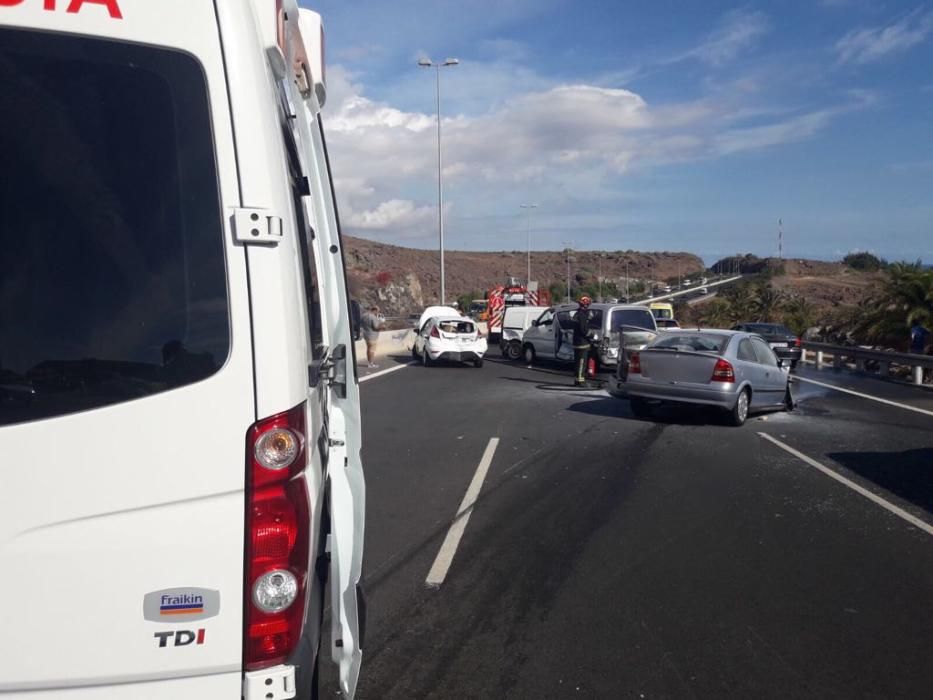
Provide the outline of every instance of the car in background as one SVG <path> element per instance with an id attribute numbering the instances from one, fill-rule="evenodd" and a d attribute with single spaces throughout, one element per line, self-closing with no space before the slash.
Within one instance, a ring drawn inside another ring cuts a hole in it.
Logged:
<path id="1" fill-rule="evenodd" d="M 779 359 L 765 341 L 757 335 L 745 332 L 721 330 L 666 332 L 643 350 L 631 354 L 626 362 L 621 364 L 609 383 L 609 395 L 630 401 L 632 412 L 639 417 L 649 416 L 652 404 L 669 403 L 715 407 L 727 412 L 731 425 L 742 426 L 752 410 L 789 410 L 793 407 L 787 362 Z"/>
<path id="2" fill-rule="evenodd" d="M 419 329 L 416 334 L 412 349 L 413 358 L 420 361 L 425 367 L 439 361 L 462 362 L 470 362 L 477 368 L 482 367 L 484 355 L 487 349 L 486 339 L 474 321 L 467 317 L 459 315 L 454 308 L 447 307 L 429 307 L 421 316 Z"/>
<path id="3" fill-rule="evenodd" d="M 626 351 L 633 351 L 643 348 L 656 337 L 658 332 L 654 316 L 648 307 L 641 305 L 595 303 L 590 306 L 590 335 L 593 345 L 594 358 L 598 366 L 614 366 L 618 363 L 623 334 Z M 527 365 L 542 359 L 569 362 L 573 361 L 572 327 L 572 314 L 579 308 L 574 303 L 547 308 L 525 331 L 522 342 L 522 356 Z"/>
<path id="4" fill-rule="evenodd" d="M 674 319 L 658 318 L 654 320 L 659 331 L 678 330 L 680 329 L 680 324 Z"/>
<path id="5" fill-rule="evenodd" d="M 649 308 L 656 319 L 657 318 L 664 319 L 665 318 L 669 319 L 674 317 L 673 304 L 669 302 L 650 302 Z"/>
<path id="6" fill-rule="evenodd" d="M 510 306 L 505 309 L 500 337 L 499 346 L 503 356 L 513 361 L 522 358 L 522 343 L 525 332 L 531 326 L 533 321 L 540 317 L 549 307 L 533 306 Z"/>
<path id="7" fill-rule="evenodd" d="M 479 300 L 472 300 L 469 311 L 469 316 L 479 321 L 488 321 L 488 301 L 484 299 Z"/>
<path id="8" fill-rule="evenodd" d="M 769 345 L 780 359 L 789 360 L 791 369 L 796 367 L 802 356 L 802 349 L 801 340 L 798 336 L 781 324 L 757 322 L 753 323 L 743 323 L 733 326 L 733 330 L 751 333 L 761 336 Z"/>

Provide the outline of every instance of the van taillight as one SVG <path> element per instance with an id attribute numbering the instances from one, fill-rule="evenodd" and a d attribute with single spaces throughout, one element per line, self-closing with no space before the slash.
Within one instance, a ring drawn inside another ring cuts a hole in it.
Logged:
<path id="1" fill-rule="evenodd" d="M 633 352 L 629 359 L 629 366 L 628 371 L 631 375 L 631 373 L 641 373 L 640 356 L 638 352 Z"/>
<path id="2" fill-rule="evenodd" d="M 733 383 L 735 379 L 733 368 L 729 362 L 721 358 L 715 364 L 711 379 L 710 381 Z"/>
<path id="3" fill-rule="evenodd" d="M 796 337 L 794 343 L 795 347 L 801 347 L 802 344 L 801 339 L 800 337 Z"/>
<path id="4" fill-rule="evenodd" d="M 301 635 L 304 616 L 306 587 L 309 571 L 310 501 L 303 474 L 306 458 L 306 407 L 304 403 L 290 410 L 259 421 L 250 428 L 247 435 L 246 534 L 244 600 L 244 665 L 249 672 L 284 662 L 297 645 Z"/>

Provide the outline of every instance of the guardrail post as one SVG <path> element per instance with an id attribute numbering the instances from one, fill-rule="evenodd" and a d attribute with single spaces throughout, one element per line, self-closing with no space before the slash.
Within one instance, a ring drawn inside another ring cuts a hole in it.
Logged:
<path id="1" fill-rule="evenodd" d="M 923 381 L 923 367 L 918 365 L 912 367 L 913 377 L 913 383 L 917 385 L 922 385 Z"/>
<path id="2" fill-rule="evenodd" d="M 816 354 L 816 362 L 817 366 L 822 366 L 824 362 L 824 355 L 823 351 L 817 349 Z"/>
<path id="3" fill-rule="evenodd" d="M 856 370 L 862 372 L 866 371 L 866 360 L 863 358 L 859 358 L 857 357 L 855 362 Z"/>
<path id="4" fill-rule="evenodd" d="M 879 372 L 880 376 L 885 377 L 890 376 L 890 372 L 891 362 L 879 362 Z"/>
<path id="5" fill-rule="evenodd" d="M 833 366 L 836 370 L 842 368 L 843 360 L 842 355 L 837 352 L 833 355 Z"/>

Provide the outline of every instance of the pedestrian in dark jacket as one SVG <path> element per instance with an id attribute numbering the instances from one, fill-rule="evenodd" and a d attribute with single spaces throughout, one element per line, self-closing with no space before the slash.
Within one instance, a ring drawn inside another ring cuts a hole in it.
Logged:
<path id="1" fill-rule="evenodd" d="M 590 296 L 585 295 L 580 298 L 577 311 L 573 313 L 571 326 L 573 333 L 574 363 L 576 372 L 575 381 L 575 386 L 586 386 L 586 365 L 590 350 L 590 325 L 591 313 L 590 308 L 591 300 Z"/>

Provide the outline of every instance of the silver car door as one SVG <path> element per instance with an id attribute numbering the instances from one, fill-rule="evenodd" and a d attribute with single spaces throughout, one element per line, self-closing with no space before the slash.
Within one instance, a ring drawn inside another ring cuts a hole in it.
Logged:
<path id="1" fill-rule="evenodd" d="M 554 313 L 552 309 L 548 309 L 539 317 L 537 326 L 532 326 L 527 333 L 531 335 L 531 342 L 534 347 L 536 355 L 543 357 L 553 357 L 554 353 Z"/>
<path id="2" fill-rule="evenodd" d="M 761 364 L 756 354 L 749 338 L 744 337 L 739 339 L 736 355 L 736 364 L 741 376 L 736 378 L 740 381 L 747 379 L 752 384 L 752 400 L 751 405 L 755 407 L 762 405 L 767 395 L 763 388 L 766 382 L 765 369 Z"/>
<path id="3" fill-rule="evenodd" d="M 571 327 L 573 312 L 564 311 L 555 314 L 555 322 L 556 326 L 559 330 L 559 344 L 558 341 L 558 336 L 555 332 L 555 349 L 554 356 L 559 359 L 571 361 L 574 355 L 573 344 L 573 331 Z"/>
<path id="4" fill-rule="evenodd" d="M 763 401 L 765 405 L 774 405 L 779 404 L 783 401 L 786 384 L 786 376 L 779 366 L 776 355 L 766 342 L 757 337 L 752 337 L 751 341 L 764 371 Z"/>

